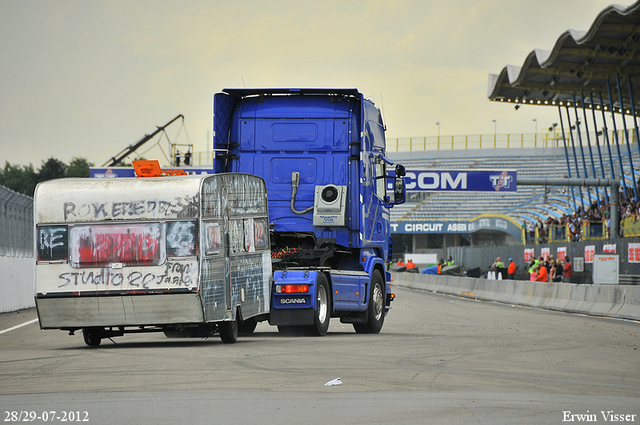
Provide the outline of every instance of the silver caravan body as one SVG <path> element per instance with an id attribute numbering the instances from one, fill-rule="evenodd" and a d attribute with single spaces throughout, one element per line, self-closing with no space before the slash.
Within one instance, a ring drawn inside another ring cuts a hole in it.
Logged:
<path id="1" fill-rule="evenodd" d="M 41 329 L 84 330 L 87 345 L 98 345 L 101 338 L 121 335 L 127 331 L 162 330 L 168 335 L 189 335 L 219 333 L 225 342 L 234 342 L 238 327 L 268 318 L 272 272 L 271 267 L 266 188 L 262 178 L 237 173 L 196 176 L 95 179 L 62 179 L 41 183 L 35 191 L 36 259 L 36 302 Z"/>

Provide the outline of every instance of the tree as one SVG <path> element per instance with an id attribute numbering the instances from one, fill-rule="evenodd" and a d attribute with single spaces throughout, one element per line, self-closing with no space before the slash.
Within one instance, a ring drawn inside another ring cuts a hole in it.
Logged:
<path id="1" fill-rule="evenodd" d="M 84 158 L 73 157 L 71 161 L 67 167 L 66 172 L 66 177 L 90 177 L 90 167 L 95 164 L 89 162 Z"/>
<path id="2" fill-rule="evenodd" d="M 58 178 L 63 178 L 66 174 L 67 166 L 61 161 L 51 157 L 45 163 L 43 160 L 43 164 L 38 171 L 38 182 L 40 182 Z"/>
<path id="3" fill-rule="evenodd" d="M 6 160 L 4 168 L 0 168 L 0 185 L 4 186 L 17 192 L 33 197 L 37 183 L 57 178 L 72 177 L 90 177 L 90 167 L 94 165 L 84 158 L 73 157 L 68 166 L 60 160 L 54 158 L 50 158 L 42 163 L 40 168 L 36 173 L 32 164 L 25 166 L 11 164 Z"/>
<path id="4" fill-rule="evenodd" d="M 12 190 L 32 197 L 37 183 L 37 173 L 35 172 L 32 163 L 27 166 L 13 165 L 6 161 L 5 164 L 4 169 L 0 169 L 0 184 Z"/>

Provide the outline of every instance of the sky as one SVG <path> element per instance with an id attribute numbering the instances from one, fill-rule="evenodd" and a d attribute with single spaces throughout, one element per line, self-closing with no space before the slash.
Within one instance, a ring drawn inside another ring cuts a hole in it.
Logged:
<path id="1" fill-rule="evenodd" d="M 557 121 L 557 108 L 526 105 L 516 111 L 512 105 L 488 101 L 488 74 L 498 74 L 507 64 L 520 66 L 533 48 L 551 50 L 560 34 L 569 29 L 588 31 L 598 13 L 611 4 L 610 0 L 255 0 L 218 1 L 170 0 L 97 1 L 45 0 L 0 0 L 0 163 L 41 166 L 42 162 L 52 157 L 67 163 L 74 157 L 86 158 L 98 166 L 180 114 L 185 117 L 165 129 L 172 143 L 193 143 L 195 153 L 212 150 L 212 96 L 225 88 L 284 87 L 358 88 L 382 110 L 389 138 L 478 134 L 535 133 Z M 169 146 L 164 142 L 143 156 L 164 161 Z"/>

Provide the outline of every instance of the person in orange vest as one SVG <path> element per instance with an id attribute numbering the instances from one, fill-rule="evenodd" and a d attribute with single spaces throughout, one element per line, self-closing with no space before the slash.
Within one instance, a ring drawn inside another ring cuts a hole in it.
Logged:
<path id="1" fill-rule="evenodd" d="M 509 258 L 509 263 L 507 272 L 508 274 L 508 279 L 513 280 L 515 279 L 515 274 L 517 267 L 513 261 L 512 258 Z"/>
<path id="2" fill-rule="evenodd" d="M 408 261 L 406 266 L 407 268 L 407 270 L 412 268 L 416 267 L 415 263 L 413 263 L 412 259 L 408 259 L 410 260 Z"/>
<path id="3" fill-rule="evenodd" d="M 571 283 L 572 273 L 572 268 L 569 257 L 565 257 L 563 269 L 563 282 Z"/>
<path id="4" fill-rule="evenodd" d="M 547 282 L 548 280 L 548 272 L 546 268 L 543 264 L 540 264 L 539 267 L 537 279 L 537 281 L 543 282 Z"/>
<path id="5" fill-rule="evenodd" d="M 442 258 L 440 258 L 440 260 L 438 264 L 437 265 L 437 274 L 441 274 L 442 270 L 442 268 L 444 265 L 444 259 Z"/>
<path id="6" fill-rule="evenodd" d="M 401 267 L 405 266 L 405 264 L 402 259 L 399 259 L 396 265 L 399 267 Z"/>

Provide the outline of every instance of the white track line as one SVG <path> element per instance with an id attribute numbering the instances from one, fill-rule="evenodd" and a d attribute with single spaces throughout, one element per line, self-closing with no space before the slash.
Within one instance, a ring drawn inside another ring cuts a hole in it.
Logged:
<path id="1" fill-rule="evenodd" d="M 38 319 L 37 318 L 32 320 L 12 327 L 7 329 L 1 330 L 0 333 L 1 334 L 9 332 L 25 326 L 29 325 L 38 321 Z"/>

